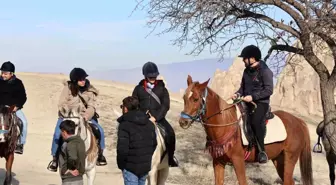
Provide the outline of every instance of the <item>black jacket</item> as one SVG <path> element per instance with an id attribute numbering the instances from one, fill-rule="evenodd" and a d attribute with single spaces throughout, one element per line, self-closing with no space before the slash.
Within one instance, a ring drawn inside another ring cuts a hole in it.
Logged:
<path id="1" fill-rule="evenodd" d="M 152 156 L 155 150 L 157 145 L 155 129 L 154 125 L 148 118 L 146 114 L 141 111 L 131 111 L 121 116 L 116 120 L 120 123 L 118 129 L 117 154 L 117 160 L 118 168 L 122 170 L 126 169 L 139 177 L 143 176 L 151 170 L 151 164 Z"/>
<path id="2" fill-rule="evenodd" d="M 23 106 L 27 100 L 25 88 L 21 80 L 19 79 L 14 75 L 10 80 L 6 81 L 4 81 L 1 77 L 0 80 L 0 105 L 10 105 L 8 106 L 16 105 L 19 109 L 23 108 Z"/>
<path id="3" fill-rule="evenodd" d="M 273 93 L 273 73 L 268 67 L 266 63 L 262 61 L 261 60 L 259 65 L 255 70 L 251 70 L 247 68 L 244 70 L 240 88 L 236 93 L 238 93 L 243 96 L 251 95 L 254 102 L 257 103 L 269 103 L 270 101 L 270 97 Z"/>
<path id="4" fill-rule="evenodd" d="M 170 108 L 170 100 L 169 93 L 165 86 L 164 82 L 162 80 L 158 80 L 157 79 L 155 87 L 151 90 L 160 98 L 161 104 L 161 106 L 145 89 L 146 85 L 146 81 L 145 80 L 141 80 L 138 85 L 134 88 L 132 95 L 133 96 L 138 98 L 140 105 L 140 110 L 144 112 L 146 112 L 148 109 L 151 114 L 158 122 L 165 121 L 165 117 Z"/>

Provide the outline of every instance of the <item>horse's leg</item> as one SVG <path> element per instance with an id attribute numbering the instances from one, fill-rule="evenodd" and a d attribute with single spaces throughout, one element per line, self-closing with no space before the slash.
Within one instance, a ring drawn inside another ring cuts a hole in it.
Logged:
<path id="1" fill-rule="evenodd" d="M 12 177 L 12 166 L 14 159 L 14 153 L 12 153 L 6 157 L 6 175 L 4 183 L 4 185 L 11 185 Z"/>
<path id="2" fill-rule="evenodd" d="M 293 185 L 295 184 L 293 176 L 293 172 L 294 172 L 295 165 L 298 160 L 300 152 L 294 153 L 285 151 L 284 154 L 284 185 Z"/>
<path id="3" fill-rule="evenodd" d="M 247 185 L 246 173 L 245 168 L 245 163 L 244 156 L 240 157 L 240 156 L 236 157 L 232 157 L 232 161 L 235 171 L 239 184 L 240 185 Z"/>
<path id="4" fill-rule="evenodd" d="M 276 169 L 278 174 L 282 181 L 284 181 L 284 153 L 282 152 L 274 159 L 272 159 L 274 165 Z"/>
<path id="5" fill-rule="evenodd" d="M 147 185 L 157 185 L 158 173 L 158 172 L 157 168 L 152 168 L 150 172 L 149 173 L 147 180 Z"/>
<path id="6" fill-rule="evenodd" d="M 95 179 L 96 171 L 96 166 L 94 165 L 95 166 L 91 169 L 87 171 L 86 170 L 87 180 L 87 185 L 93 185 Z"/>
<path id="7" fill-rule="evenodd" d="M 223 185 L 224 183 L 224 179 L 225 165 L 227 164 L 223 164 L 218 161 L 214 160 L 213 159 L 213 164 L 215 179 L 215 185 Z"/>
<path id="8" fill-rule="evenodd" d="M 165 168 L 164 168 L 160 170 L 159 170 L 157 179 L 158 183 L 158 185 L 165 185 L 165 183 L 168 177 L 169 171 L 169 167 Z"/>
<path id="9" fill-rule="evenodd" d="M 335 159 L 333 157 L 335 156 L 331 156 L 334 154 L 328 153 L 327 156 L 326 156 L 329 167 L 329 172 L 330 184 L 333 185 L 334 185 L 335 181 Z"/>

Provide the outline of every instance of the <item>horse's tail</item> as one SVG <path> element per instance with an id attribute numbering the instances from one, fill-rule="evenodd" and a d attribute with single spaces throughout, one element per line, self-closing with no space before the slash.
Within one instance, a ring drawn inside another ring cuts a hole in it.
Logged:
<path id="1" fill-rule="evenodd" d="M 304 185 L 313 185 L 313 178 L 312 163 L 311 148 L 310 141 L 310 137 L 308 127 L 304 127 L 305 141 L 304 147 L 300 155 L 300 164 L 301 180 L 303 184 Z"/>

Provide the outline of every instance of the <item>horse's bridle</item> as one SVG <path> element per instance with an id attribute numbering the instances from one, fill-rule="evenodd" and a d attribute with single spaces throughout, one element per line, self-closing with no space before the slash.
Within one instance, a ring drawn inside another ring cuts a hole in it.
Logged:
<path id="1" fill-rule="evenodd" d="M 229 126 L 234 125 L 238 123 L 242 117 L 242 116 L 239 117 L 237 121 L 231 123 L 225 124 L 211 124 L 205 123 L 206 121 L 215 116 L 222 113 L 222 112 L 227 110 L 235 106 L 243 100 L 242 98 L 236 98 L 238 99 L 234 100 L 234 103 L 230 105 L 230 106 L 220 110 L 217 112 L 207 117 L 203 118 L 204 115 L 205 117 L 206 109 L 206 101 L 208 94 L 208 88 L 205 88 L 204 96 L 201 96 L 203 102 L 201 106 L 198 110 L 196 114 L 196 115 L 193 116 L 188 114 L 183 111 L 182 111 L 180 115 L 181 117 L 186 119 L 190 119 L 191 121 L 190 125 L 195 121 L 200 123 L 204 126 Z M 255 107 L 256 109 L 256 104 L 253 102 L 251 102 Z"/>

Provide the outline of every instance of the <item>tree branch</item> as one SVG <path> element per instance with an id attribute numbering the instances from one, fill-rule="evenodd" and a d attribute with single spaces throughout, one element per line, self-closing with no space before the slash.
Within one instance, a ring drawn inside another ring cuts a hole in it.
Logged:
<path id="1" fill-rule="evenodd" d="M 302 49 L 295 47 L 287 45 L 272 45 L 268 51 L 268 54 L 265 56 L 264 61 L 266 62 L 267 60 L 271 55 L 274 50 L 279 51 L 284 51 L 297 54 L 302 55 L 304 55 L 304 51 Z"/>
<path id="2" fill-rule="evenodd" d="M 303 25 L 302 20 L 303 22 L 303 17 L 296 11 L 291 8 L 291 7 L 284 3 L 283 2 L 282 0 L 242 0 L 246 3 L 260 3 L 266 5 L 273 5 L 281 9 L 287 13 L 291 16 L 298 26 L 300 29 Z"/>
<path id="3" fill-rule="evenodd" d="M 274 27 L 290 33 L 294 36 L 298 38 L 301 36 L 300 32 L 290 26 L 287 25 L 280 22 L 276 21 L 273 19 L 265 15 L 256 13 L 246 10 L 236 9 L 241 12 L 242 12 L 242 15 L 238 16 L 238 18 L 245 18 L 252 17 L 250 18 L 260 19 L 265 21 L 269 23 Z"/>

